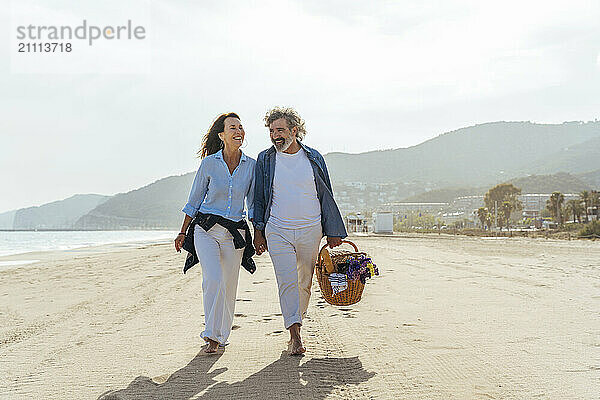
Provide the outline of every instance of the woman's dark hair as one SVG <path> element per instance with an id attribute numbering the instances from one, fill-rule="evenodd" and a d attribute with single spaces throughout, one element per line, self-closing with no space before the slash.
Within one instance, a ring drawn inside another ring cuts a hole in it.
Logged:
<path id="1" fill-rule="evenodd" d="M 202 158 L 206 157 L 219 151 L 224 145 L 223 141 L 219 138 L 218 133 L 223 132 L 225 127 L 224 124 L 225 119 L 229 117 L 240 119 L 240 117 L 235 113 L 231 112 L 231 113 L 222 114 L 215 119 L 208 131 L 205 135 L 202 142 L 202 148 L 198 151 L 198 155 Z"/>

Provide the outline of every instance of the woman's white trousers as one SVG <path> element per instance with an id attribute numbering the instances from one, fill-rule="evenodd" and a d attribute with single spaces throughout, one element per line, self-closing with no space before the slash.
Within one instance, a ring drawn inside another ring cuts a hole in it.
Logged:
<path id="1" fill-rule="evenodd" d="M 194 243 L 197 255 L 202 268 L 202 279 L 203 301 L 205 316 L 205 328 L 201 335 L 205 340 L 210 339 L 217 341 L 221 344 L 225 344 L 230 334 L 235 310 L 237 288 L 241 261 L 244 249 L 235 249 L 232 236 L 222 225 L 215 224 L 208 232 L 196 224 L 194 231 Z M 239 230 L 244 236 L 243 230 Z"/>

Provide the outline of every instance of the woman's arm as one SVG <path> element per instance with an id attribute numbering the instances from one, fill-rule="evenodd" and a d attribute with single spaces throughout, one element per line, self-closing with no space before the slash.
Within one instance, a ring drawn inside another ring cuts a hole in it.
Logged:
<path id="1" fill-rule="evenodd" d="M 180 252 L 185 238 L 185 234 L 193 218 L 186 214 L 179 234 L 177 236 L 175 240 L 175 245 L 176 251 Z"/>
<path id="2" fill-rule="evenodd" d="M 208 188 L 209 179 L 208 175 L 207 166 L 204 159 L 197 172 L 193 183 L 191 189 L 189 196 L 188 201 L 182 211 L 187 215 L 193 218 L 198 211 L 206 195 Z"/>
<path id="3" fill-rule="evenodd" d="M 203 160 L 196 174 L 188 199 L 188 201 L 182 210 L 185 214 L 181 229 L 175 240 L 175 245 L 176 251 L 180 252 L 185 238 L 185 234 L 189 225 L 199 209 L 206 195 L 209 180 L 206 168 L 207 168 Z"/>

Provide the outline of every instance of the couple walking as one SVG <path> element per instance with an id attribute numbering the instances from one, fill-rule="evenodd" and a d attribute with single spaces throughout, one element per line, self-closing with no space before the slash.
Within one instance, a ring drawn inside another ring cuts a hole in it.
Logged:
<path id="1" fill-rule="evenodd" d="M 340 246 L 342 238 L 347 236 L 342 218 L 333 197 L 331 184 L 325 162 L 320 153 L 302 143 L 305 135 L 305 123 L 293 108 L 274 108 L 267 113 L 264 119 L 273 146 L 259 154 L 256 162 L 240 150 L 246 134 L 238 115 L 234 113 L 224 114 L 217 118 L 204 138 L 200 154 L 202 161 L 192 186 L 188 201 L 183 210 L 185 216 L 181 230 L 175 241 L 176 250 L 183 248 L 189 252 L 184 271 L 197 262 L 201 263 L 205 329 L 201 335 L 207 343 L 205 352 L 213 353 L 227 342 L 232 326 L 240 265 L 252 273 L 256 269 L 251 255 L 268 252 L 274 266 L 284 324 L 290 333 L 290 353 L 296 355 L 305 353 L 300 331 L 310 298 L 313 272 L 321 240 L 325 236 L 329 247 Z M 247 210 L 247 216 L 254 226 L 254 240 L 245 219 L 244 202 Z"/>

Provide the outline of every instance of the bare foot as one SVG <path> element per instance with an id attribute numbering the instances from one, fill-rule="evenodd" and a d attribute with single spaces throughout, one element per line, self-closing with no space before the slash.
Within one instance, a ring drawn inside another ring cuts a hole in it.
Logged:
<path id="1" fill-rule="evenodd" d="M 294 324 L 289 328 L 290 334 L 290 340 L 288 343 L 288 348 L 291 355 L 300 355 L 306 352 L 306 350 L 303 345 L 300 334 L 300 324 Z"/>
<path id="2" fill-rule="evenodd" d="M 219 345 L 219 343 L 218 342 L 208 338 L 206 348 L 203 350 L 207 353 L 214 353 L 216 352 Z"/>
<path id="3" fill-rule="evenodd" d="M 301 340 L 297 340 L 293 339 L 295 340 L 291 340 L 290 347 L 290 354 L 293 355 L 300 355 L 306 352 L 306 350 L 304 346 L 303 345 Z"/>

